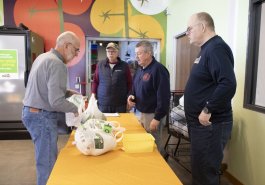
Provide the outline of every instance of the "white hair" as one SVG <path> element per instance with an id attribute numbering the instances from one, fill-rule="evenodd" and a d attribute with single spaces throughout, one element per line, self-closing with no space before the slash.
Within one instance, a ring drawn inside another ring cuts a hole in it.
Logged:
<path id="1" fill-rule="evenodd" d="M 56 47 L 58 47 L 62 46 L 66 43 L 68 42 L 73 43 L 77 41 L 78 39 L 78 38 L 74 32 L 68 31 L 66 31 L 62 33 L 57 37 L 56 43 Z"/>

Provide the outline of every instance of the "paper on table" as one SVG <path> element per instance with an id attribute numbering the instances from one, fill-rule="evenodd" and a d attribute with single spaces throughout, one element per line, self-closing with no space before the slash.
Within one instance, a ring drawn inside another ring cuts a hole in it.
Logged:
<path id="1" fill-rule="evenodd" d="M 120 115 L 117 113 L 102 113 L 107 117 L 118 117 Z"/>

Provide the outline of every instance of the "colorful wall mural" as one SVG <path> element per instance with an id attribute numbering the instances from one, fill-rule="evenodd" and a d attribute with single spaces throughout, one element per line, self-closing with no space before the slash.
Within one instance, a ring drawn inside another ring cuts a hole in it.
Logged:
<path id="1" fill-rule="evenodd" d="M 45 51 L 47 51 L 54 47 L 57 36 L 64 31 L 69 30 L 75 32 L 81 39 L 81 44 L 79 56 L 72 61 L 68 66 L 70 87 L 74 89 L 75 77 L 80 76 L 82 82 L 85 82 L 85 36 L 94 37 L 108 37 L 131 38 L 153 38 L 161 40 L 161 62 L 165 65 L 165 47 L 164 49 L 166 34 L 166 16 L 162 8 L 158 14 L 152 15 L 152 11 L 149 15 L 139 12 L 139 7 L 134 8 L 131 2 L 141 4 L 137 6 L 144 8 L 149 1 L 141 0 L 110 0 L 41 0 L 3 0 L 4 12 L 4 19 L 5 25 L 18 26 L 21 22 L 31 30 L 37 33 L 45 39 Z"/>

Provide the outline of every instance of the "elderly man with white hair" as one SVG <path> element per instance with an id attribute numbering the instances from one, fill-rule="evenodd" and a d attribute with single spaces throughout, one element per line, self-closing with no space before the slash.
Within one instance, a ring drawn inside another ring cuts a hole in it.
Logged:
<path id="1" fill-rule="evenodd" d="M 67 89 L 67 68 L 66 64 L 70 62 L 75 57 L 78 55 L 80 45 L 80 41 L 76 34 L 70 31 L 66 31 L 60 35 L 57 39 L 55 48 L 53 48 L 49 51 L 38 56 L 34 62 L 31 69 L 27 86 L 25 96 L 23 101 L 24 105 L 22 113 L 22 119 L 23 123 L 29 132 L 34 143 L 37 174 L 37 185 L 45 185 L 48 179 L 56 160 L 58 152 L 57 147 L 57 138 L 58 140 L 57 127 L 58 121 L 57 116 L 57 112 L 71 112 L 78 116 L 78 108 L 72 103 L 66 100 L 66 97 L 71 95 L 76 92 Z"/>

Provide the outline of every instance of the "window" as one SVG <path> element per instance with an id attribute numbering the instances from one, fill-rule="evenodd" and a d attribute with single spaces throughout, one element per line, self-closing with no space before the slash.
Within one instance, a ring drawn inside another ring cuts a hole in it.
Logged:
<path id="1" fill-rule="evenodd" d="M 261 112 L 265 113 L 265 88 L 264 83 L 265 75 L 264 71 L 265 67 L 265 34 L 264 36 L 265 28 L 265 0 L 250 0 L 249 15 L 249 26 L 248 47 L 246 67 L 245 88 L 244 107 L 252 110 Z"/>

